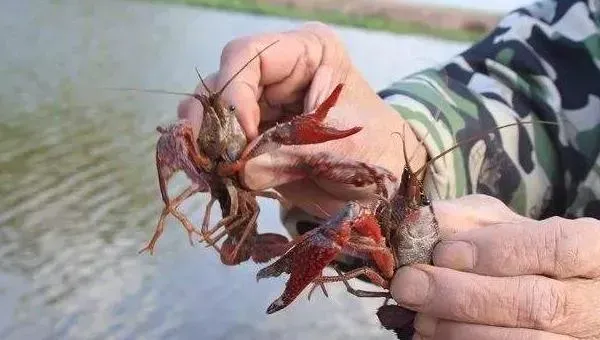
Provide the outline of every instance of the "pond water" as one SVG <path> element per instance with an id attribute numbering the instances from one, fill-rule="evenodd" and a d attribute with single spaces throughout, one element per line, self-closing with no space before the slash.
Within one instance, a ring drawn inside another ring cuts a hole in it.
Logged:
<path id="1" fill-rule="evenodd" d="M 196 84 L 195 65 L 204 73 L 212 72 L 218 63 L 222 46 L 233 37 L 265 31 L 293 29 L 297 22 L 201 9 L 134 2 L 81 0 L 4 0 L 0 2 L 0 40 L 3 46 L 0 56 L 0 310 L 0 339 L 104 339 L 108 338 L 181 339 L 382 339 L 392 336 L 380 328 L 374 312 L 381 302 L 349 296 L 340 285 L 329 285 L 330 299 L 316 293 L 310 302 L 303 295 L 288 309 L 270 316 L 265 314 L 266 307 L 283 290 L 284 278 L 255 282 L 256 265 L 246 264 L 233 268 L 222 266 L 214 252 L 201 246 L 190 247 L 181 228 L 171 220 L 154 256 L 137 254 L 151 235 L 161 207 L 154 163 L 155 126 L 174 120 L 178 97 L 105 91 L 103 87 L 161 88 L 179 91 L 191 90 Z M 376 89 L 400 77 L 460 52 L 467 45 L 430 39 L 339 28 L 339 32 L 357 65 Z M 276 205 L 262 200 L 263 212 L 259 220 L 261 228 L 282 232 Z M 206 200 L 202 197 L 185 207 L 198 212 Z M 194 222 L 203 217 L 193 215 Z"/>

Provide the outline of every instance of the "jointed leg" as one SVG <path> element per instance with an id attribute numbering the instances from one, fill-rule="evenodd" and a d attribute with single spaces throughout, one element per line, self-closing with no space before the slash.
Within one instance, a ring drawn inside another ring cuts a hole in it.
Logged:
<path id="1" fill-rule="evenodd" d="M 390 298 L 391 294 L 387 292 L 366 291 L 353 288 L 349 283 L 348 280 L 363 275 L 367 276 L 372 282 L 386 289 L 388 288 L 388 283 L 379 274 L 369 267 L 362 267 L 343 274 L 338 268 L 334 268 L 338 274 L 337 276 L 321 276 L 313 282 L 316 284 L 322 284 L 325 282 L 337 282 L 342 281 L 346 287 L 348 292 L 358 297 L 379 297 Z"/>
<path id="2" fill-rule="evenodd" d="M 222 220 L 223 221 L 227 220 L 225 224 L 223 224 L 224 230 L 222 231 L 216 236 L 212 238 L 208 235 L 205 236 L 205 241 L 210 245 L 214 244 L 218 241 L 225 236 L 229 235 L 233 230 L 237 229 L 240 225 L 244 224 L 248 217 L 242 214 L 237 216 L 230 216 Z"/>
<path id="3" fill-rule="evenodd" d="M 140 253 L 148 251 L 152 254 L 157 241 L 163 233 L 166 216 L 170 213 L 174 215 L 182 224 L 187 231 L 190 242 L 193 245 L 192 236 L 193 233 L 199 234 L 197 230 L 187 218 L 177 210 L 180 204 L 188 198 L 199 191 L 199 187 L 195 185 L 191 185 L 173 200 L 168 202 L 161 213 L 158 224 L 152 237 L 148 245 L 139 251 Z"/>
<path id="4" fill-rule="evenodd" d="M 256 232 L 256 223 L 259 213 L 259 211 L 258 206 L 256 206 L 252 215 L 249 221 L 245 227 L 245 230 L 232 253 L 230 254 L 230 258 L 235 258 L 237 255 L 241 247 L 253 230 L 255 234 Z"/>
<path id="5" fill-rule="evenodd" d="M 256 197 L 261 197 L 270 198 L 279 201 L 281 205 L 282 205 L 286 208 L 290 208 L 290 203 L 282 196 L 278 193 L 273 191 L 255 191 L 250 193 Z"/>
<path id="6" fill-rule="evenodd" d="M 317 286 L 319 286 L 326 297 L 329 297 L 328 293 L 323 282 L 319 282 L 317 283 L 313 283 L 313 284 L 309 292 L 308 293 L 307 299 L 310 301 L 312 295 Z"/>
<path id="7" fill-rule="evenodd" d="M 202 225 L 201 230 L 201 231 L 204 237 L 205 232 L 207 232 L 210 221 L 212 208 L 214 204 L 216 201 L 216 197 L 212 196 L 206 207 Z"/>

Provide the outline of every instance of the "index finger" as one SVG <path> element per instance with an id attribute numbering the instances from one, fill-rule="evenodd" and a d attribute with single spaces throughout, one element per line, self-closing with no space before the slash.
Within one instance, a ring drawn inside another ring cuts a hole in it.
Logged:
<path id="1" fill-rule="evenodd" d="M 221 63 L 216 82 L 216 91 L 223 91 L 222 96 L 223 100 L 237 108 L 238 116 L 240 123 L 250 138 L 254 138 L 258 133 L 258 125 L 260 121 L 260 111 L 258 101 L 262 94 L 265 86 L 280 83 L 289 78 L 293 78 L 282 91 L 292 93 L 298 88 L 308 86 L 312 77 L 311 72 L 304 72 L 295 75 L 299 60 L 305 52 L 305 44 L 297 37 L 298 33 L 294 32 L 284 32 L 282 33 L 270 33 L 233 40 L 224 47 L 221 58 Z"/>
<path id="2" fill-rule="evenodd" d="M 556 217 L 541 221 L 504 223 L 455 234 L 438 244 L 434 250 L 433 261 L 435 265 L 478 274 L 494 276 L 541 275 L 558 278 L 582 277 L 593 278 L 600 277 L 600 264 L 597 260 L 600 256 L 600 221 L 593 219 L 571 220 Z"/>

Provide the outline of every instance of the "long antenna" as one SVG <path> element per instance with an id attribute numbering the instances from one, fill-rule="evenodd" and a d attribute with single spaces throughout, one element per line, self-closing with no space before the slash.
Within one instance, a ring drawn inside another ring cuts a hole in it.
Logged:
<path id="1" fill-rule="evenodd" d="M 170 91 L 158 89 L 146 89 L 126 88 L 103 88 L 107 90 L 122 91 L 129 91 L 138 92 L 153 93 L 164 94 L 177 95 L 194 97 L 194 98 L 198 99 L 199 95 L 197 94 L 182 92 Z"/>
<path id="2" fill-rule="evenodd" d="M 195 67 L 195 70 L 203 86 L 209 95 L 213 94 L 212 93 L 210 89 L 208 87 L 204 81 L 204 80 L 201 75 L 197 67 Z"/>
<path id="3" fill-rule="evenodd" d="M 225 84 L 217 93 L 217 96 L 220 96 L 222 93 L 231 82 L 254 60 L 260 56 L 263 52 L 278 42 L 280 40 L 276 40 L 262 49 L 253 57 L 244 64 Z"/>
<path id="4" fill-rule="evenodd" d="M 423 171 L 430 165 L 435 161 L 450 152 L 462 145 L 471 141 L 481 138 L 485 135 L 500 130 L 504 128 L 518 125 L 523 124 L 533 124 L 538 123 L 552 125 L 560 125 L 556 122 L 544 121 L 529 121 L 525 122 L 523 121 L 519 121 L 515 123 L 512 123 L 489 129 L 485 133 L 470 137 L 457 143 L 450 148 L 444 151 L 427 162 L 418 170 L 412 176 L 416 176 Z"/>

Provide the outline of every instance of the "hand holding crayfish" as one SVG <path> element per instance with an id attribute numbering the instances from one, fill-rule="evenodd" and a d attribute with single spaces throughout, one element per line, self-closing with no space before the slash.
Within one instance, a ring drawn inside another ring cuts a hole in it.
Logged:
<path id="1" fill-rule="evenodd" d="M 498 200 L 487 196 L 473 195 L 451 201 L 439 201 L 433 203 L 441 231 L 449 234 L 436 247 L 433 254 L 434 266 L 418 265 L 399 269 L 391 285 L 391 293 L 400 305 L 419 312 L 415 320 L 415 330 L 423 339 L 600 339 L 600 240 L 600 221 L 589 218 L 570 220 L 556 217 L 538 221 L 515 214 Z"/>
<path id="2" fill-rule="evenodd" d="M 342 160 L 372 164 L 388 170 L 398 178 L 404 169 L 401 144 L 397 138 L 390 138 L 392 132 L 402 132 L 405 122 L 393 108 L 383 102 L 369 86 L 352 64 L 342 44 L 331 28 L 324 25 L 310 23 L 294 31 L 254 36 L 233 40 L 223 50 L 220 69 L 205 81 L 209 88 L 218 89 L 224 86 L 248 59 L 273 42 L 278 42 L 259 55 L 259 61 L 248 65 L 229 85 L 223 93 L 223 99 L 235 107 L 239 120 L 249 139 L 254 139 L 275 121 L 285 121 L 288 112 L 296 114 L 313 110 L 329 96 L 339 83 L 343 85 L 343 91 L 326 118 L 340 128 L 361 128 L 359 133 L 323 144 L 285 146 L 251 160 L 246 165 L 240 176 L 245 185 L 254 190 L 274 188 L 294 205 L 317 216 L 336 213 L 349 199 L 359 199 L 361 195 L 356 195 L 355 183 L 341 183 L 340 178 L 351 171 L 344 172 Z M 194 126 L 199 129 L 203 108 L 198 101 L 190 98 L 183 101 L 179 108 L 179 116 L 195 122 Z M 407 131 L 406 142 L 409 149 L 414 151 L 417 141 L 410 127 Z M 424 162 L 425 153 L 422 149 L 414 158 L 415 168 Z M 311 130 L 309 140 L 322 132 Z M 201 93 L 206 90 L 201 83 L 195 92 Z M 341 175 L 335 173 L 334 168 L 340 169 Z M 322 155 L 325 150 L 328 155 Z"/>

